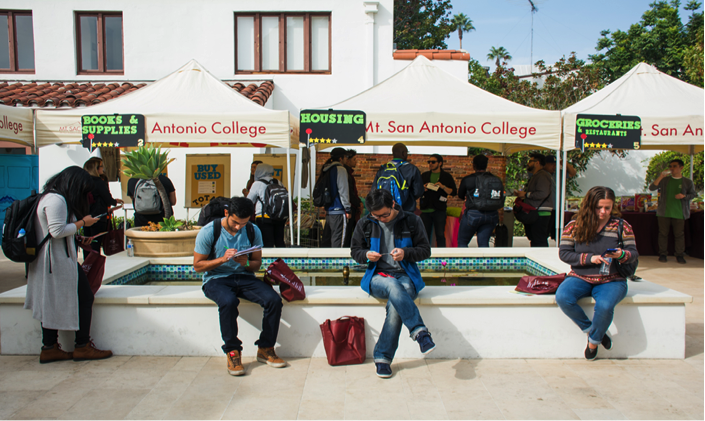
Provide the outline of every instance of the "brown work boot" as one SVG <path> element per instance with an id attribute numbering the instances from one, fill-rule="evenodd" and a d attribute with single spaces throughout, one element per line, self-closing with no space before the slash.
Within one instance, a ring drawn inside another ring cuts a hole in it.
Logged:
<path id="1" fill-rule="evenodd" d="M 230 375 L 236 376 L 240 376 L 245 374 L 245 369 L 242 363 L 241 358 L 241 351 L 234 350 L 227 353 L 227 368 Z"/>
<path id="2" fill-rule="evenodd" d="M 73 358 L 73 354 L 70 352 L 63 351 L 58 343 L 56 343 L 51 348 L 45 349 L 43 346 L 40 355 L 40 363 L 42 364 L 49 363 L 57 361 L 65 360 L 69 360 Z"/>
<path id="3" fill-rule="evenodd" d="M 285 367 L 287 363 L 276 355 L 273 347 L 265 348 L 259 347 L 257 354 L 257 361 L 268 365 L 275 368 L 281 368 Z"/>
<path id="4" fill-rule="evenodd" d="M 95 360 L 105 359 L 109 358 L 113 355 L 112 351 L 106 350 L 101 350 L 97 349 L 92 341 L 88 342 L 90 343 L 80 347 L 76 346 L 73 352 L 73 357 L 74 361 Z"/>

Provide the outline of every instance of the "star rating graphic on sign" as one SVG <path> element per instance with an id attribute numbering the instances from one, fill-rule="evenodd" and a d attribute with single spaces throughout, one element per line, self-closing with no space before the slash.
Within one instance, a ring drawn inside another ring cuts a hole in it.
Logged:
<path id="1" fill-rule="evenodd" d="M 310 138 L 310 142 L 313 143 L 318 143 L 323 144 L 325 143 L 332 144 L 330 143 L 335 144 L 338 142 L 337 139 L 323 138 Z"/>

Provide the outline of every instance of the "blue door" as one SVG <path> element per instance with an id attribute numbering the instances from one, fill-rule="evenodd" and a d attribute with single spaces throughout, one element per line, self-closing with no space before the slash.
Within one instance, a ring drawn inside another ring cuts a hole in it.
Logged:
<path id="1" fill-rule="evenodd" d="M 16 200 L 25 198 L 30 196 L 32 190 L 39 191 L 38 162 L 38 155 L 12 155 L 0 154 L 0 223 L 4 221 L 6 209 Z"/>

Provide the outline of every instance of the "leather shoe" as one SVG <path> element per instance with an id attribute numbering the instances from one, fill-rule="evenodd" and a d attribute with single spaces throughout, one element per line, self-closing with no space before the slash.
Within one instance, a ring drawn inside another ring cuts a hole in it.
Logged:
<path id="1" fill-rule="evenodd" d="M 40 355 L 40 363 L 42 364 L 65 360 L 69 360 L 73 358 L 73 354 L 71 352 L 67 352 L 61 349 L 60 345 L 56 342 L 51 348 L 47 349 L 42 348 Z"/>
<path id="2" fill-rule="evenodd" d="M 665 255 L 660 255 L 658 261 L 661 262 L 667 262 L 667 256 Z"/>
<path id="3" fill-rule="evenodd" d="M 97 349 L 91 340 L 88 344 L 78 347 L 80 346 L 75 347 L 73 354 L 73 361 L 96 360 L 105 359 L 109 358 L 113 355 L 112 351 L 106 350 L 101 350 Z"/>
<path id="4" fill-rule="evenodd" d="M 681 256 L 677 256 L 676 258 L 678 263 L 682 264 L 686 264 L 686 260 Z"/>

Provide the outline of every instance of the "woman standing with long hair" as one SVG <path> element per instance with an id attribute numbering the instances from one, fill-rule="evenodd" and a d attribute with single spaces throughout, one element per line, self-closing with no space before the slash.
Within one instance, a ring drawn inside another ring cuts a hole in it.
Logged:
<path id="1" fill-rule="evenodd" d="M 563 312 L 576 323 L 581 330 L 587 334 L 588 340 L 584 355 L 589 361 L 597 358 L 597 345 L 602 344 L 605 349 L 611 349 L 612 343 L 607 331 L 612 322 L 615 307 L 627 294 L 627 282 L 617 269 L 617 263 L 633 263 L 638 257 L 634 234 L 631 226 L 619 217 L 620 213 L 615 207 L 615 195 L 613 189 L 597 186 L 589 190 L 576 217 L 564 229 L 561 240 L 559 254 L 562 261 L 571 265 L 571 271 L 556 292 L 556 301 Z M 591 296 L 595 299 L 593 321 L 589 319 L 578 303 L 579 299 Z M 619 247 L 618 231 L 620 220 L 623 225 L 622 237 L 624 248 Z"/>
<path id="2" fill-rule="evenodd" d="M 28 267 L 28 284 L 24 308 L 32 310 L 33 317 L 41 322 L 43 347 L 40 356 L 40 363 L 47 363 L 55 361 L 73 359 L 77 361 L 108 358 L 113 352 L 97 350 L 90 339 L 90 329 L 92 314 L 93 295 L 85 274 L 77 261 L 77 249 L 74 236 L 79 228 L 93 226 L 98 220 L 89 214 L 88 194 L 95 187 L 91 176 L 79 166 L 72 166 L 51 177 L 45 184 L 37 209 L 35 222 L 37 227 L 36 235 L 39 242 L 50 233 L 51 238 L 38 253 L 37 257 Z M 63 351 L 58 343 L 58 330 L 76 330 L 75 349 L 72 353 Z"/>
<path id="3" fill-rule="evenodd" d="M 94 216 L 101 215 L 108 212 L 109 207 L 124 203 L 119 199 L 114 199 L 110 192 L 108 184 L 100 177 L 104 175 L 104 164 L 101 158 L 93 157 L 84 163 L 83 169 L 89 173 L 93 181 L 93 187 L 91 191 L 93 201 L 90 205 L 90 214 Z M 92 226 L 84 228 L 84 235 L 88 237 L 108 231 L 107 219 L 103 216 L 97 223 Z M 100 252 L 102 238 L 91 243 L 91 248 L 96 251 Z M 88 252 L 84 251 L 84 257 L 87 257 Z"/>

